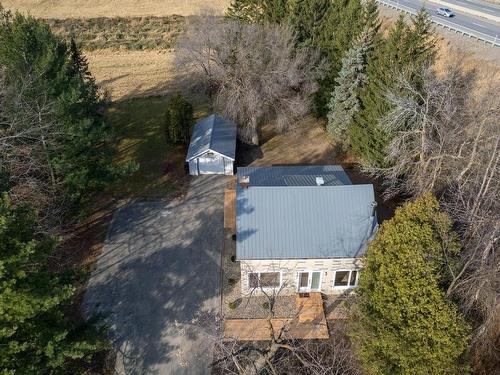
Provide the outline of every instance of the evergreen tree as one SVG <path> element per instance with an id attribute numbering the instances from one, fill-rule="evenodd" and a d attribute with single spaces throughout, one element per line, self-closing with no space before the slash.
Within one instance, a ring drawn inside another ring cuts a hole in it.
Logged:
<path id="1" fill-rule="evenodd" d="M 334 89 L 337 77 L 342 66 L 342 60 L 347 52 L 364 28 L 365 20 L 365 9 L 361 0 L 332 0 L 327 13 L 324 18 L 315 44 L 320 50 L 327 63 L 327 73 L 319 82 L 319 89 L 315 98 L 317 113 L 322 116 L 326 116 L 328 109 L 327 105 L 330 100 L 331 94 Z"/>
<path id="2" fill-rule="evenodd" d="M 17 120 L 30 134 L 31 138 L 23 141 L 44 145 L 44 163 L 50 166 L 52 185 L 51 193 L 53 198 L 65 202 L 65 206 L 77 210 L 97 191 L 126 171 L 115 167 L 112 161 L 115 150 L 113 146 L 111 129 L 103 115 L 106 103 L 99 91 L 88 69 L 88 64 L 76 47 L 74 42 L 69 46 L 61 39 L 55 36 L 43 21 L 18 14 L 13 15 L 5 10 L 0 16 L 0 64 L 4 68 L 5 83 L 9 88 L 7 96 L 4 101 L 7 115 Z M 34 119 L 33 108 L 49 108 Z M 40 132 L 33 138 L 35 127 L 51 130 L 44 133 Z M 39 174 L 30 178 L 37 179 L 44 177 Z M 23 107 L 19 109 L 19 103 L 24 103 Z"/>
<path id="3" fill-rule="evenodd" d="M 189 143 L 193 124 L 194 123 L 193 114 L 193 109 L 191 104 L 185 100 L 181 93 L 177 93 L 168 101 L 165 119 L 165 131 L 167 142 L 175 144 L 185 144 Z"/>
<path id="4" fill-rule="evenodd" d="M 300 46 L 318 46 L 320 35 L 325 24 L 328 13 L 331 6 L 331 0 L 296 0 L 292 7 L 290 9 L 290 22 L 297 36 L 297 41 Z"/>
<path id="5" fill-rule="evenodd" d="M 329 107 L 327 130 L 331 136 L 344 144 L 350 143 L 346 137 L 346 131 L 351 124 L 355 115 L 360 110 L 359 95 L 359 91 L 366 83 L 366 74 L 367 60 L 372 49 L 373 37 L 373 31 L 366 26 L 357 41 L 349 51 L 342 61 L 342 68 L 337 79 L 337 85 L 334 90 L 328 106 Z"/>
<path id="6" fill-rule="evenodd" d="M 45 374 L 68 373 L 72 361 L 82 359 L 90 359 L 95 352 L 108 348 L 103 338 L 103 333 L 89 325 L 77 325 L 65 316 L 65 311 L 76 290 L 69 281 L 51 274 L 48 270 L 48 259 L 56 244 L 55 240 L 47 236 L 37 234 L 37 225 L 34 212 L 25 205 L 21 205 L 15 208 L 10 203 L 6 193 L 0 196 L 0 312 L 0 363 L 3 373 L 36 374 Z"/>
<path id="7" fill-rule="evenodd" d="M 376 237 L 370 244 L 367 252 L 365 266 L 361 274 L 358 292 L 359 297 L 355 316 L 351 324 L 351 333 L 356 353 L 367 373 L 399 375 L 404 374 L 418 375 L 437 374 L 462 374 L 468 371 L 463 357 L 467 347 L 469 328 L 454 303 L 445 298 L 445 293 L 441 288 L 447 277 L 444 252 L 457 253 L 459 248 L 451 228 L 451 219 L 444 213 L 439 211 L 439 205 L 435 197 L 429 193 L 398 209 L 394 217 L 382 225 Z"/>
<path id="8" fill-rule="evenodd" d="M 386 97 L 388 92 L 395 89 L 395 76 L 403 74 L 413 77 L 422 67 L 433 63 L 435 56 L 435 44 L 431 25 L 426 12 L 422 10 L 413 18 L 411 26 L 406 24 L 402 14 L 391 30 L 387 38 L 377 41 L 374 46 L 374 52 L 369 60 L 367 70 L 368 84 L 361 92 L 360 96 L 362 109 L 353 124 L 348 131 L 350 142 L 355 153 L 362 158 L 365 164 L 377 167 L 385 166 L 385 150 L 390 139 L 390 134 L 386 134 L 378 125 L 391 109 Z"/>

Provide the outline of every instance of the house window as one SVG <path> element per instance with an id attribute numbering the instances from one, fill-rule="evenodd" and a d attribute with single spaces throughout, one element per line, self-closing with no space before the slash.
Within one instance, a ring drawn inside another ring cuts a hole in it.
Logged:
<path id="1" fill-rule="evenodd" d="M 333 288 L 338 289 L 343 289 L 350 288 L 354 287 L 358 285 L 358 278 L 359 272 L 356 270 L 337 270 L 334 275 L 334 279 Z"/>
<path id="2" fill-rule="evenodd" d="M 249 288 L 272 288 L 281 286 L 281 276 L 280 272 L 260 272 L 258 273 L 249 273 Z"/>

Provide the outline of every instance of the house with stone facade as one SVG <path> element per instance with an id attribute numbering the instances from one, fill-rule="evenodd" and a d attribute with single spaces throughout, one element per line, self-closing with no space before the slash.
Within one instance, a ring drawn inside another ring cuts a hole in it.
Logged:
<path id="1" fill-rule="evenodd" d="M 241 265 L 241 295 L 258 294 L 269 289 L 280 289 L 280 293 L 287 294 L 314 292 L 329 294 L 340 294 L 358 285 L 362 262 L 368 242 L 372 239 L 378 227 L 373 185 L 369 184 L 353 184 L 341 166 L 335 165 L 320 166 L 297 166 L 251 167 L 238 168 L 236 186 L 233 192 L 235 209 L 234 237 L 236 244 L 236 259 Z"/>

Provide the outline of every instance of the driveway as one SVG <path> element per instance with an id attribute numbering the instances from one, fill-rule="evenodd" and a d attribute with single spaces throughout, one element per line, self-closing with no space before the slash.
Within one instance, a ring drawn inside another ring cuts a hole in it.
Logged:
<path id="1" fill-rule="evenodd" d="M 213 357 L 202 327 L 214 322 L 213 315 L 220 310 L 220 254 L 223 238 L 223 189 L 228 180 L 225 176 L 202 176 L 193 178 L 186 198 L 168 203 L 158 202 L 140 202 L 129 204 L 115 213 L 103 251 L 91 276 L 84 301 L 84 308 L 88 314 L 100 312 L 106 314 L 106 322 L 109 326 L 111 339 L 118 352 L 117 373 L 124 374 L 202 374 L 210 372 L 207 367 Z"/>

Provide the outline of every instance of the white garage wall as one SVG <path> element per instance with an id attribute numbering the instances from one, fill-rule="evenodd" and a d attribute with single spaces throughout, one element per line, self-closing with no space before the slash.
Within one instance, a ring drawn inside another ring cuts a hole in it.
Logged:
<path id="1" fill-rule="evenodd" d="M 233 162 L 231 159 L 227 158 L 220 154 L 207 152 L 194 159 L 189 162 L 189 172 L 191 175 L 208 174 L 218 174 L 233 175 Z"/>

